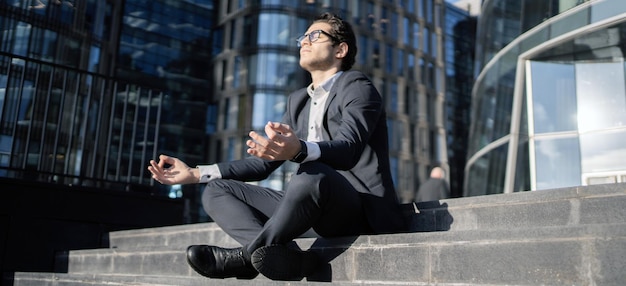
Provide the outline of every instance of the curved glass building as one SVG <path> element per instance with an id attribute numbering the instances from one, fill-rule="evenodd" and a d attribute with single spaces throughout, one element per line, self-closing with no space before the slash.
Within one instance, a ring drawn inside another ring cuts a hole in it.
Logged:
<path id="1" fill-rule="evenodd" d="M 622 0 L 601 0 L 591 1 L 569 0 L 554 1 L 534 0 L 485 0 L 478 26 L 476 63 L 479 72 L 472 94 L 472 122 L 465 175 L 464 196 L 470 196 L 626 181 L 626 127 L 626 79 L 625 75 L 626 31 L 626 6 Z"/>

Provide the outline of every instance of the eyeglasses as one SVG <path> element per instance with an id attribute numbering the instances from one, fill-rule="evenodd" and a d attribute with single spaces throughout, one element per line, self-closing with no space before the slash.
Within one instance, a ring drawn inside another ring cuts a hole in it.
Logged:
<path id="1" fill-rule="evenodd" d="M 318 40 L 321 34 L 323 34 L 331 38 L 334 42 L 338 42 L 338 39 L 327 32 L 326 32 L 322 30 L 314 30 L 307 34 L 301 36 L 296 39 L 297 43 L 297 46 L 300 48 L 302 46 L 302 42 L 308 37 L 309 41 L 312 43 Z"/>

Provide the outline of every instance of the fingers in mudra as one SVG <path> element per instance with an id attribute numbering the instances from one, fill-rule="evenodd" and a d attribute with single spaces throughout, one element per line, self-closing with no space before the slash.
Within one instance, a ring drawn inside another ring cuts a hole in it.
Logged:
<path id="1" fill-rule="evenodd" d="M 264 144 L 253 140 L 247 140 L 247 146 L 249 147 L 248 152 L 250 154 L 258 157 L 272 160 L 276 158 L 278 151 L 275 144 L 271 144 L 271 141 L 265 140 Z"/>

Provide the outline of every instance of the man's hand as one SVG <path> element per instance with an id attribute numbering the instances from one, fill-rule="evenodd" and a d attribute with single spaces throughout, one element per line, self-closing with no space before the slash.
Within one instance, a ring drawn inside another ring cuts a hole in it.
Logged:
<path id="1" fill-rule="evenodd" d="M 257 133 L 252 130 L 249 134 L 252 140 L 247 140 L 246 145 L 250 148 L 246 150 L 248 154 L 267 160 L 291 160 L 300 150 L 301 146 L 298 137 L 293 132 L 290 126 L 276 122 L 268 122 L 265 127 L 266 138 Z"/>
<path id="2" fill-rule="evenodd" d="M 191 168 L 182 161 L 177 158 L 164 155 L 160 155 L 158 163 L 153 160 L 150 160 L 150 164 L 147 169 L 152 173 L 152 178 L 162 184 L 170 185 L 179 184 L 188 184 L 199 183 L 200 176 L 198 168 Z M 169 168 L 165 166 L 169 164 Z"/>

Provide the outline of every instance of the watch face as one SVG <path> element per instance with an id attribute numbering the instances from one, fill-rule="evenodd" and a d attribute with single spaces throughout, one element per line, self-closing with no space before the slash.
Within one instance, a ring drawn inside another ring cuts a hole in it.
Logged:
<path id="1" fill-rule="evenodd" d="M 301 163 L 307 156 L 307 154 L 300 152 L 294 157 L 293 161 L 298 162 L 296 163 Z"/>

